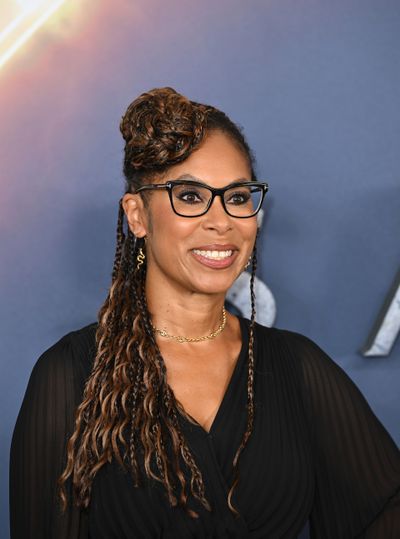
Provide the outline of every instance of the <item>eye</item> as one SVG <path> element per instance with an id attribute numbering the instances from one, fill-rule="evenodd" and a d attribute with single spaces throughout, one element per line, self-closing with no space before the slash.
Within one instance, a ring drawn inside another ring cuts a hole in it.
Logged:
<path id="1" fill-rule="evenodd" d="M 204 201 L 202 195 L 201 191 L 200 193 L 196 188 L 190 188 L 182 189 L 178 192 L 174 192 L 174 194 L 178 200 L 183 202 L 187 204 L 194 204 L 201 203 Z"/>
<path id="2" fill-rule="evenodd" d="M 226 203 L 236 205 L 242 205 L 248 203 L 251 197 L 251 192 L 247 189 L 244 189 L 240 190 L 235 190 L 237 191 L 227 193 L 226 199 Z"/>

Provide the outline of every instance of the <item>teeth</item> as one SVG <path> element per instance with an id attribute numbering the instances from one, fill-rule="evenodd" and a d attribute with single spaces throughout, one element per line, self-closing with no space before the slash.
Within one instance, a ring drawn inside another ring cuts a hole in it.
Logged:
<path id="1" fill-rule="evenodd" d="M 231 250 L 222 251 L 218 251 L 214 250 L 215 251 L 193 249 L 193 252 L 204 257 L 216 260 L 219 260 L 224 259 L 231 256 L 233 251 Z"/>

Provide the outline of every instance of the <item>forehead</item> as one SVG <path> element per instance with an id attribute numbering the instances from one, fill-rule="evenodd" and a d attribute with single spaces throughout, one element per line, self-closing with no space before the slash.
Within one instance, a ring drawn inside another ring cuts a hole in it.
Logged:
<path id="1" fill-rule="evenodd" d="M 182 179 L 187 175 L 216 187 L 222 187 L 234 181 L 239 181 L 251 180 L 251 171 L 248 159 L 242 150 L 226 134 L 219 132 L 210 132 L 206 137 L 199 147 L 183 162 L 169 168 L 167 172 L 164 176 L 164 180 Z"/>

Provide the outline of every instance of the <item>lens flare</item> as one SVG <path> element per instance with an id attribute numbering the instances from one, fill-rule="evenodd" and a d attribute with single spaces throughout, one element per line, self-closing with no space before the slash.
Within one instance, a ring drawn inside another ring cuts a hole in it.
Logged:
<path id="1" fill-rule="evenodd" d="M 21 0 L 9 1 L 0 6 L 0 19 L 1 23 L 0 30 L 0 69 L 26 42 L 40 26 L 56 12 L 67 0 Z"/>

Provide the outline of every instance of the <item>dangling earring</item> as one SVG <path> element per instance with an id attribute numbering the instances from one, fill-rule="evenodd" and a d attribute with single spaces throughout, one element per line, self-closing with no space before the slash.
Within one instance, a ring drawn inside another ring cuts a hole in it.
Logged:
<path id="1" fill-rule="evenodd" d="M 250 256 L 245 266 L 243 271 L 244 271 L 249 267 L 252 260 L 252 256 L 254 255 L 250 255 Z"/>
<path id="2" fill-rule="evenodd" d="M 136 266 L 136 270 L 137 272 L 143 263 L 145 259 L 145 255 L 142 248 L 140 248 L 139 253 L 136 258 L 137 263 Z"/>
<path id="3" fill-rule="evenodd" d="M 142 265 L 145 260 L 146 257 L 142 247 L 140 247 L 139 252 L 136 258 L 136 271 L 138 271 Z M 144 238 L 144 241 L 146 241 L 146 235 Z"/>

